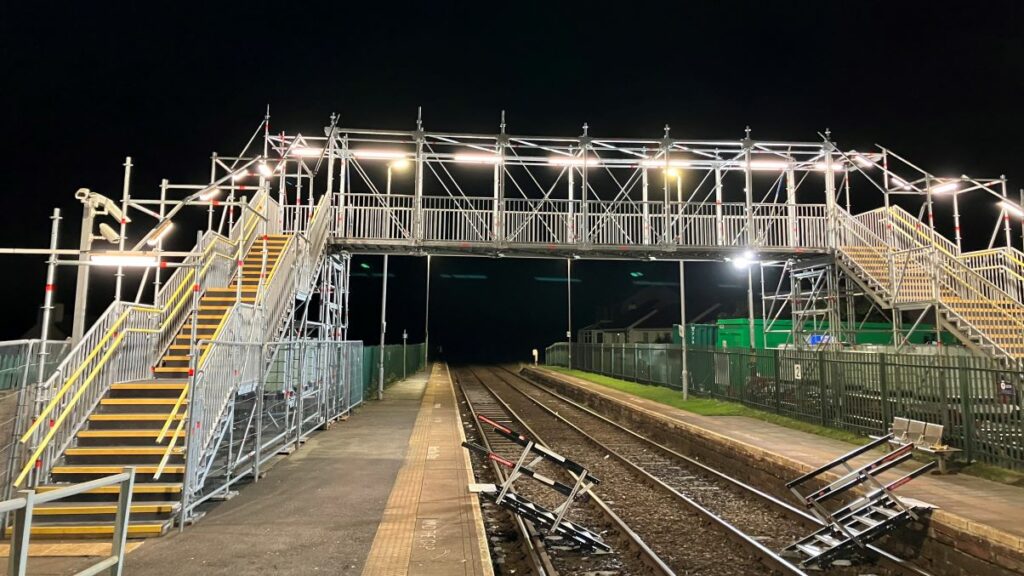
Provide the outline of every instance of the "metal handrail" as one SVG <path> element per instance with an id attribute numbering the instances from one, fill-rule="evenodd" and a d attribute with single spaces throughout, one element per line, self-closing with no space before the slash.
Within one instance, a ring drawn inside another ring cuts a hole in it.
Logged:
<path id="1" fill-rule="evenodd" d="M 115 518 L 111 554 L 89 567 L 77 573 L 76 576 L 97 574 L 104 570 L 110 569 L 112 574 L 118 575 L 123 574 L 125 549 L 131 511 L 132 495 L 136 473 L 134 467 L 126 466 L 123 472 L 41 493 L 31 490 L 20 490 L 20 497 L 0 502 L 0 512 L 16 512 L 10 547 L 9 574 L 13 576 L 25 576 L 27 568 L 32 524 L 35 517 L 33 511 L 36 505 L 51 502 L 91 491 L 100 488 L 120 484 L 119 496 Z"/>
<path id="2" fill-rule="evenodd" d="M 37 433 L 44 422 L 50 422 L 50 427 L 21 471 L 13 485 L 19 486 L 59 432 L 61 426 L 128 334 L 133 333 L 152 335 L 165 333 L 191 293 L 185 289 L 195 278 L 194 268 L 188 272 L 176 271 L 182 275 L 162 307 L 114 302 L 86 334 L 75 348 L 71 350 L 43 386 L 51 390 L 64 370 L 78 362 L 74 371 L 56 392 L 19 440 L 23 443 Z M 236 244 L 209 230 L 186 260 L 207 259 L 206 264 L 200 268 L 200 276 L 220 254 L 211 250 L 220 243 Z M 141 378 L 146 367 L 153 364 L 153 356 L 163 352 L 164 345 L 150 351 L 151 357 L 135 358 L 133 362 L 122 362 L 118 367 L 129 374 L 118 374 L 105 380 Z M 165 314 L 171 309 L 157 328 L 132 327 L 121 330 L 122 325 L 135 319 L 131 313 L 154 314 Z M 105 347 L 105 351 L 97 364 L 69 400 L 65 400 L 72 387 Z M 255 230 L 257 219 L 251 219 L 253 223 L 239 241 L 245 241 Z M 266 203 L 266 192 L 261 192 L 253 201 L 260 207 Z M 87 409 L 74 425 L 76 431 L 87 419 Z M 51 420 L 50 416 L 63 401 L 65 405 L 56 418 Z M 157 303 L 173 283 L 169 281 L 158 295 Z M 41 462 L 41 474 L 48 473 L 50 462 Z M 124 308 L 113 322 L 109 322 L 115 311 Z M 96 340 L 99 329 L 106 325 L 103 335 Z M 139 356 L 139 350 L 133 350 L 135 356 Z M 89 398 L 98 401 L 98 395 Z M 84 359 L 78 360 L 84 353 Z"/>

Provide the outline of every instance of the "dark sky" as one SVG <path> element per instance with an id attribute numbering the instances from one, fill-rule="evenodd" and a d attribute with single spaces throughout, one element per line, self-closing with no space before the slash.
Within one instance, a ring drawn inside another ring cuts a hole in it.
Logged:
<path id="1" fill-rule="evenodd" d="M 1008 175 L 1014 190 L 1024 182 L 1021 99 L 1024 68 L 1022 2 L 869 1 L 764 1 L 640 3 L 416 3 L 245 3 L 232 7 L 142 2 L 118 6 L 95 3 L 7 3 L 2 18 L 2 110 L 8 120 L 3 140 L 5 210 L 0 211 L 0 246 L 45 246 L 50 212 L 56 204 L 66 209 L 65 247 L 76 241 L 79 210 L 70 197 L 79 186 L 119 195 L 124 155 L 134 157 L 133 190 L 155 192 L 160 178 L 196 182 L 207 176 L 209 152 L 238 150 L 270 104 L 273 126 L 291 131 L 315 132 L 336 111 L 345 125 L 411 129 L 419 105 L 428 129 L 494 132 L 503 108 L 512 133 L 578 134 L 583 121 L 598 135 L 659 136 L 666 122 L 680 138 L 739 138 L 748 124 L 756 137 L 810 141 L 827 126 L 844 149 L 883 143 L 938 174 Z M 535 282 L 532 278 L 564 272 L 564 262 L 449 259 L 439 259 L 436 268 L 489 276 L 479 280 L 436 280 L 433 330 L 452 351 L 484 346 L 521 355 L 564 335 L 564 284 Z M 1 294 L 10 302 L 0 337 L 17 338 L 31 325 L 43 292 L 42 260 L 4 255 L 8 277 Z M 423 259 L 394 259 L 389 341 L 397 341 L 404 325 L 416 341 L 422 333 Z M 583 263 L 576 326 L 637 288 L 627 274 L 641 264 Z M 369 276 L 353 279 L 353 335 L 374 341 L 379 311 L 379 258 L 374 258 Z M 676 276 L 674 264 L 644 263 L 646 278 L 670 283 Z M 735 283 L 728 271 L 716 274 L 709 266 L 700 284 Z M 61 274 L 58 298 L 71 298 L 73 274 Z M 712 289 L 709 296 L 693 294 L 695 310 L 724 293 Z M 967 235 L 987 243 L 988 230 L 966 230 Z"/>

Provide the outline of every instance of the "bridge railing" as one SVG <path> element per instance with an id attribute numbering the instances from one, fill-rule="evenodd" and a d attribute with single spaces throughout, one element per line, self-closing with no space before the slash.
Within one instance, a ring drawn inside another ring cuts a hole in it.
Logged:
<path id="1" fill-rule="evenodd" d="M 647 246 L 666 245 L 703 247 L 828 248 L 828 227 L 826 207 L 822 204 L 802 204 L 756 203 L 749 207 L 743 203 L 724 203 L 661 201 L 534 199 L 511 198 L 498 201 L 490 197 L 424 196 L 418 206 L 412 195 L 345 194 L 334 229 L 334 237 L 369 242 L 379 241 L 388 243 L 445 242 L 475 244 Z M 421 235 L 416 238 L 417 209 L 422 222 Z"/>

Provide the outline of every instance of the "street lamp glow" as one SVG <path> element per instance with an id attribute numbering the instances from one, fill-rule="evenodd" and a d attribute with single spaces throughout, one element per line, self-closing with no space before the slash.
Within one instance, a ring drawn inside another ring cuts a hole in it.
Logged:
<path id="1" fill-rule="evenodd" d="M 147 240 L 147 244 L 151 246 L 156 246 L 170 231 L 173 227 L 173 222 L 169 220 L 166 220 L 157 226 L 154 230 L 151 237 Z"/>
<path id="2" fill-rule="evenodd" d="M 153 267 L 157 265 L 157 257 L 153 254 L 134 252 L 99 252 L 90 255 L 90 261 L 94 264 L 104 266 L 131 267 Z"/>
<path id="3" fill-rule="evenodd" d="M 670 178 L 677 178 L 681 177 L 681 171 L 677 168 L 670 168 L 665 170 L 665 174 Z"/>
<path id="4" fill-rule="evenodd" d="M 387 160 L 402 159 L 406 158 L 407 154 L 401 151 L 365 149 L 351 151 L 352 156 L 362 159 L 380 159 Z"/>
<path id="5" fill-rule="evenodd" d="M 1024 210 L 1019 206 L 1008 201 L 1000 201 L 999 204 L 1002 208 L 1011 214 L 1015 216 L 1020 218 L 1024 218 Z"/>
<path id="6" fill-rule="evenodd" d="M 264 177 L 269 177 L 273 175 L 273 170 L 271 170 L 269 166 L 264 162 L 260 162 L 258 168 L 260 174 Z"/>
<path id="7" fill-rule="evenodd" d="M 734 258 L 726 258 L 726 260 L 731 262 L 736 269 L 743 269 L 748 268 L 751 264 L 755 262 L 755 255 L 752 251 L 748 250 Z"/>
<path id="8" fill-rule="evenodd" d="M 389 168 L 400 171 L 405 169 L 409 167 L 410 163 L 407 159 L 401 158 L 403 159 L 394 160 L 388 164 Z"/>
<path id="9" fill-rule="evenodd" d="M 290 155 L 300 157 L 319 157 L 322 153 L 323 149 L 318 147 L 311 147 L 306 146 L 302 147 L 296 147 L 291 150 Z"/>
<path id="10" fill-rule="evenodd" d="M 501 156 L 497 154 L 487 153 L 458 153 L 453 156 L 456 163 L 482 164 L 498 164 L 502 162 Z"/>
<path id="11" fill-rule="evenodd" d="M 954 191 L 959 188 L 959 183 L 955 181 L 951 181 L 931 188 L 931 193 L 942 193 Z"/>

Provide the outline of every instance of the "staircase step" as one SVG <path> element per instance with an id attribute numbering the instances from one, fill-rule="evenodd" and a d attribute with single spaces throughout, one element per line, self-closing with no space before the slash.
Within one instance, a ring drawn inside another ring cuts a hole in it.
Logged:
<path id="1" fill-rule="evenodd" d="M 129 382 L 119 382 L 111 385 L 111 390 L 180 390 L 187 385 L 187 381 L 168 381 L 147 380 L 149 381 Z"/>
<path id="2" fill-rule="evenodd" d="M 104 446 L 94 446 L 92 447 L 74 447 L 66 449 L 65 454 L 69 456 L 156 456 L 161 457 L 166 453 L 166 446 L 112 446 L 108 447 Z M 184 454 L 184 448 L 177 446 L 172 449 L 172 454 Z"/>
<path id="3" fill-rule="evenodd" d="M 151 494 L 168 495 L 175 495 L 181 493 L 182 484 L 174 482 L 136 482 L 133 487 L 132 491 L 133 495 Z M 92 489 L 82 494 L 105 495 L 116 495 L 120 493 L 120 487 L 115 485 Z M 37 492 L 47 492 L 70 486 L 72 484 L 52 484 L 50 485 L 42 485 L 36 488 Z"/>
<path id="4" fill-rule="evenodd" d="M 39 522 L 33 524 L 31 534 L 32 538 L 109 538 L 113 533 L 113 524 L 93 523 L 49 523 Z M 133 538 L 144 538 L 162 536 L 172 524 L 170 520 L 164 521 L 151 521 L 129 522 L 128 537 Z"/>
<path id="5" fill-rule="evenodd" d="M 174 406 L 177 402 L 177 398 L 150 398 L 105 398 L 101 399 L 100 404 L 106 406 Z M 187 402 L 187 399 L 182 401 L 183 404 Z"/>
<path id="6" fill-rule="evenodd" d="M 118 508 L 117 503 L 77 502 L 53 502 L 34 506 L 33 514 L 37 516 L 73 516 L 116 515 Z M 131 506 L 131 519 L 138 519 L 142 515 L 163 515 L 170 514 L 178 509 L 179 503 L 171 501 L 152 501 L 137 503 L 133 502 Z"/>

